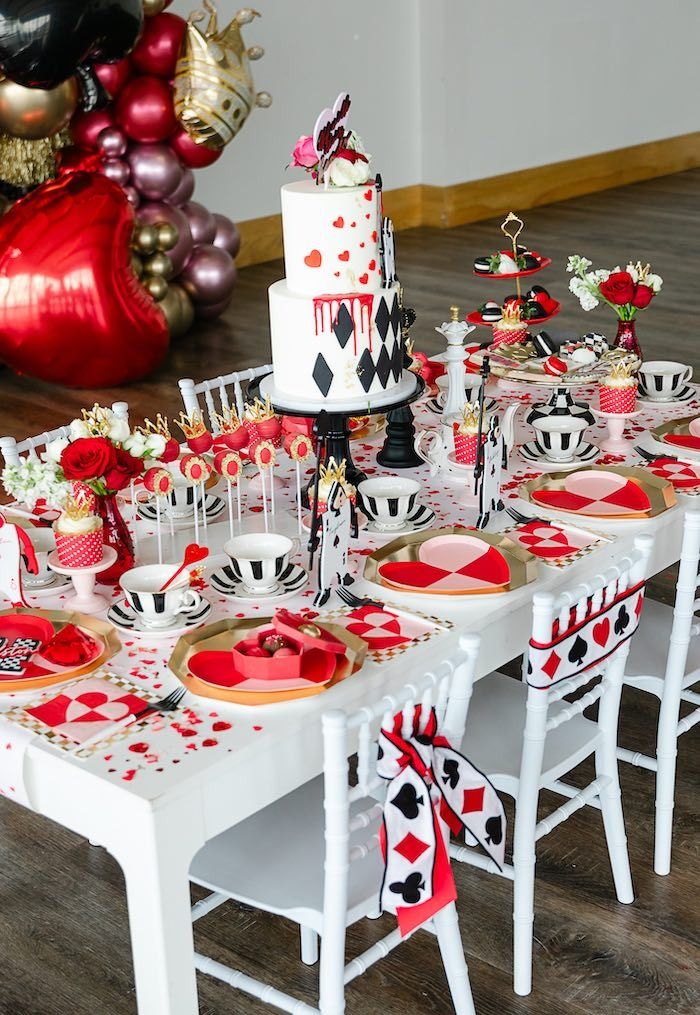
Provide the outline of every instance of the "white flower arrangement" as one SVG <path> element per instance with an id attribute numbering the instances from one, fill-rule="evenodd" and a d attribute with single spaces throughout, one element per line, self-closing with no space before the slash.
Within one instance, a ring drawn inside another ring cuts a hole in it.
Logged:
<path id="1" fill-rule="evenodd" d="M 65 480 L 56 463 L 49 461 L 41 461 L 35 456 L 29 456 L 21 460 L 20 465 L 7 465 L 0 476 L 5 492 L 16 501 L 27 504 L 30 508 L 34 508 L 38 501 L 42 500 L 52 506 L 61 506 L 71 491 L 70 484 Z"/>
<path id="2" fill-rule="evenodd" d="M 567 263 L 567 271 L 573 275 L 569 283 L 569 290 L 577 296 L 584 311 L 591 311 L 602 301 L 612 308 L 621 320 L 632 320 L 640 309 L 646 308 L 654 297 L 661 289 L 664 280 L 658 275 L 653 273 L 649 264 L 628 263 L 624 269 L 618 265 L 611 270 L 602 268 L 591 270 L 592 262 L 587 258 L 575 254 L 569 256 Z"/>

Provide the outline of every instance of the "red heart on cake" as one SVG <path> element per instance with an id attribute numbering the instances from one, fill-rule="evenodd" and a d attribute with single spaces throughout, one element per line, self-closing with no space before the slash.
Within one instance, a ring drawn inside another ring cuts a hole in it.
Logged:
<path id="1" fill-rule="evenodd" d="M 337 228 L 342 228 L 344 225 L 344 220 L 342 216 L 340 216 L 335 220 L 332 222 L 333 226 Z"/>
<path id="2" fill-rule="evenodd" d="M 367 284 L 368 280 L 368 275 L 369 274 L 365 273 L 363 275 L 359 276 L 358 281 L 363 285 Z"/>
<path id="3" fill-rule="evenodd" d="M 376 242 L 377 238 L 377 231 L 375 230 L 373 230 L 371 236 L 372 241 L 375 242 Z"/>
<path id="4" fill-rule="evenodd" d="M 17 203 L 0 219 L 0 359 L 21 373 L 73 387 L 99 387 L 119 385 L 143 377 L 158 365 L 168 348 L 169 336 L 164 314 L 139 283 L 131 267 L 131 240 L 135 215 L 121 187 L 99 174 L 78 172 L 43 184 Z"/>
<path id="5" fill-rule="evenodd" d="M 370 189 L 365 192 L 364 193 L 364 198 L 369 201 L 372 200 L 373 195 L 373 191 Z"/>
<path id="6" fill-rule="evenodd" d="M 311 268 L 317 268 L 321 266 L 322 260 L 322 256 L 319 250 L 313 248 L 309 254 L 304 257 L 304 263 Z"/>
<path id="7" fill-rule="evenodd" d="M 369 262 L 368 268 L 371 272 L 375 269 L 376 265 L 376 261 L 377 260 L 373 259 Z"/>
<path id="8" fill-rule="evenodd" d="M 593 636 L 594 640 L 599 646 L 604 647 L 608 640 L 610 629 L 610 622 L 608 617 L 593 626 Z"/>
<path id="9" fill-rule="evenodd" d="M 339 260 L 346 262 L 349 260 L 349 251 L 345 250 L 338 255 Z"/>

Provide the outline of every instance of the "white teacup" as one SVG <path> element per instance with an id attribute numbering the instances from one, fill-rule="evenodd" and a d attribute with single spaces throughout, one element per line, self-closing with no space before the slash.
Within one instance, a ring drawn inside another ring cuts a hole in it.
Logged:
<path id="1" fill-rule="evenodd" d="M 200 492 L 192 482 L 182 475 L 172 472 L 173 488 L 165 503 L 165 513 L 174 518 L 181 518 L 193 515 L 194 511 L 195 491 L 199 500 Z"/>
<path id="2" fill-rule="evenodd" d="M 55 581 L 56 575 L 48 566 L 48 555 L 56 548 L 55 535 L 52 529 L 48 527 L 38 527 L 27 530 L 33 546 L 38 566 L 38 574 L 32 574 L 27 570 L 26 565 L 22 561 L 22 579 L 24 587 L 28 589 L 36 589 L 46 587 Z"/>
<path id="3" fill-rule="evenodd" d="M 551 460 L 564 462 L 572 459 L 582 443 L 584 433 L 589 424 L 586 420 L 579 417 L 567 414 L 560 415 L 553 414 L 533 419 L 532 424 L 536 432 L 536 444 Z"/>
<path id="4" fill-rule="evenodd" d="M 186 571 L 180 574 L 164 592 L 159 591 L 175 570 L 174 565 L 145 565 L 132 568 L 123 574 L 119 583 L 130 605 L 146 627 L 156 629 L 169 627 L 174 623 L 178 614 L 191 612 L 200 606 L 202 600 L 200 594 L 189 587 L 189 575 Z"/>
<path id="5" fill-rule="evenodd" d="M 278 587 L 278 580 L 287 568 L 290 555 L 299 548 L 299 540 L 275 533 L 258 533 L 243 534 L 228 540 L 224 546 L 224 550 L 231 559 L 232 569 L 241 582 L 245 590 L 254 594 L 262 595 L 275 592 Z"/>
<path id="6" fill-rule="evenodd" d="M 470 402 L 478 400 L 479 389 L 481 382 L 481 377 L 474 375 L 465 375 L 465 399 Z M 445 403 L 449 386 L 449 378 L 447 373 L 436 378 L 435 382 L 438 388 L 438 393 L 436 397 L 437 404 L 442 407 Z"/>
<path id="7" fill-rule="evenodd" d="M 359 483 L 358 489 L 365 512 L 375 521 L 378 527 L 388 530 L 401 528 L 405 523 L 407 517 L 413 509 L 421 486 L 419 482 L 405 477 L 391 475 L 369 478 Z"/>
<path id="8" fill-rule="evenodd" d="M 683 390 L 692 377 L 693 371 L 692 366 L 673 361 L 647 361 L 641 365 L 638 375 L 639 386 L 641 394 L 652 400 L 669 401 L 680 395 Z"/>

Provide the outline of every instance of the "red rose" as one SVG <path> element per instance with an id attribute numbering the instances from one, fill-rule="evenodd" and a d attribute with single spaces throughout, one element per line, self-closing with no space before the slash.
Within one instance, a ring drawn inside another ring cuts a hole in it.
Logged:
<path id="1" fill-rule="evenodd" d="M 654 292 L 652 288 L 645 284 L 639 284 L 635 286 L 633 297 L 631 301 L 633 306 L 637 308 L 644 308 L 648 306 L 654 296 Z"/>
<path id="2" fill-rule="evenodd" d="M 607 281 L 600 283 L 599 288 L 603 297 L 611 303 L 618 305 L 622 305 L 631 302 L 634 294 L 635 286 L 634 282 L 630 274 L 627 271 L 613 272 L 609 277 Z"/>
<path id="3" fill-rule="evenodd" d="M 91 437 L 89 438 L 79 438 L 66 446 L 61 455 L 60 463 L 66 478 L 70 479 L 91 481 L 100 478 L 115 463 L 115 447 L 104 437 Z"/>
<path id="4" fill-rule="evenodd" d="M 131 479 L 141 474 L 144 470 L 144 463 L 142 459 L 134 457 L 127 450 L 120 448 L 115 448 L 115 463 L 105 474 L 104 479 L 106 487 L 112 491 L 117 492 L 125 488 L 129 483 Z"/>
<path id="5" fill-rule="evenodd" d="M 359 161 L 368 162 L 367 157 L 363 154 L 354 150 L 346 148 L 339 148 L 334 154 L 334 158 L 341 158 L 353 164 Z"/>

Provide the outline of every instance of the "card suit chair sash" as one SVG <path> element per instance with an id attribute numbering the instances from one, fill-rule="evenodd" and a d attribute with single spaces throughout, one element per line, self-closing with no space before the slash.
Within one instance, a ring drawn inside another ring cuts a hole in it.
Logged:
<path id="1" fill-rule="evenodd" d="M 646 602 L 639 631 L 635 638 L 627 661 L 624 684 L 653 695 L 660 701 L 655 758 L 621 747 L 617 750 L 619 760 L 656 772 L 654 871 L 660 875 L 670 874 L 676 763 L 679 738 L 700 722 L 700 694 L 690 689 L 700 681 L 700 624 L 696 615 L 700 608 L 698 568 L 700 564 L 700 511 L 686 511 L 674 607 L 654 602 Z M 681 718 L 682 702 L 694 707 Z"/>
<path id="2" fill-rule="evenodd" d="M 216 415 L 226 415 L 227 410 L 234 408 L 240 420 L 243 415 L 245 399 L 243 385 L 264 376 L 272 371 L 272 364 L 267 364 L 232 373 L 196 383 L 190 378 L 183 378 L 178 383 L 185 409 L 185 414 L 190 415 L 194 412 L 203 412 L 199 397 L 203 397 L 209 421 L 208 429 L 215 435 L 219 432 Z M 221 404 L 217 407 L 214 396 L 215 392 Z M 230 395 L 228 388 L 233 389 Z"/>
<path id="3" fill-rule="evenodd" d="M 617 767 L 617 723 L 625 663 L 636 618 L 652 544 L 651 536 L 638 536 L 631 554 L 602 574 L 556 597 L 549 593 L 536 593 L 533 598 L 533 623 L 529 665 L 525 666 L 522 682 L 495 673 L 475 684 L 461 750 L 498 788 L 516 799 L 512 863 L 499 870 L 492 860 L 467 847 L 452 845 L 451 857 L 514 880 L 514 990 L 522 996 L 531 992 L 536 843 L 586 804 L 601 809 L 617 897 L 620 902 L 631 903 L 634 899 L 627 849 Z M 595 758 L 595 779 L 580 791 L 562 778 L 592 754 Z M 538 823 L 539 792 L 546 788 L 568 799 Z M 583 716 L 583 710 L 597 701 L 599 705 L 596 721 Z M 581 695 L 571 704 L 564 698 L 575 691 Z"/>
<path id="4" fill-rule="evenodd" d="M 193 906 L 194 921 L 230 899 L 291 919 L 302 928 L 302 960 L 312 965 L 317 958 L 320 937 L 319 1004 L 316 1008 L 281 990 L 198 953 L 197 969 L 286 1012 L 340 1015 L 345 1009 L 345 986 L 421 927 L 437 936 L 456 1015 L 473 1015 L 474 1008 L 454 901 L 449 901 L 426 921 L 406 931 L 399 926 L 355 959 L 345 962 L 346 928 L 365 917 L 376 917 L 385 867 L 383 857 L 383 780 L 378 773 L 377 735 L 396 732 L 395 716 L 399 715 L 400 737 L 412 741 L 415 715 L 435 716 L 436 731 L 447 741 L 459 744 L 463 730 L 479 645 L 478 635 L 463 635 L 457 652 L 396 695 L 385 695 L 352 714 L 337 710 L 323 716 L 324 774 L 209 842 L 194 859 L 190 879 L 213 893 Z M 357 751 L 357 782 L 350 784 L 348 758 Z M 420 845 L 407 837 L 405 852 Z M 447 835 L 439 840 L 446 856 Z M 409 884 L 406 903 L 413 905 Z"/>

